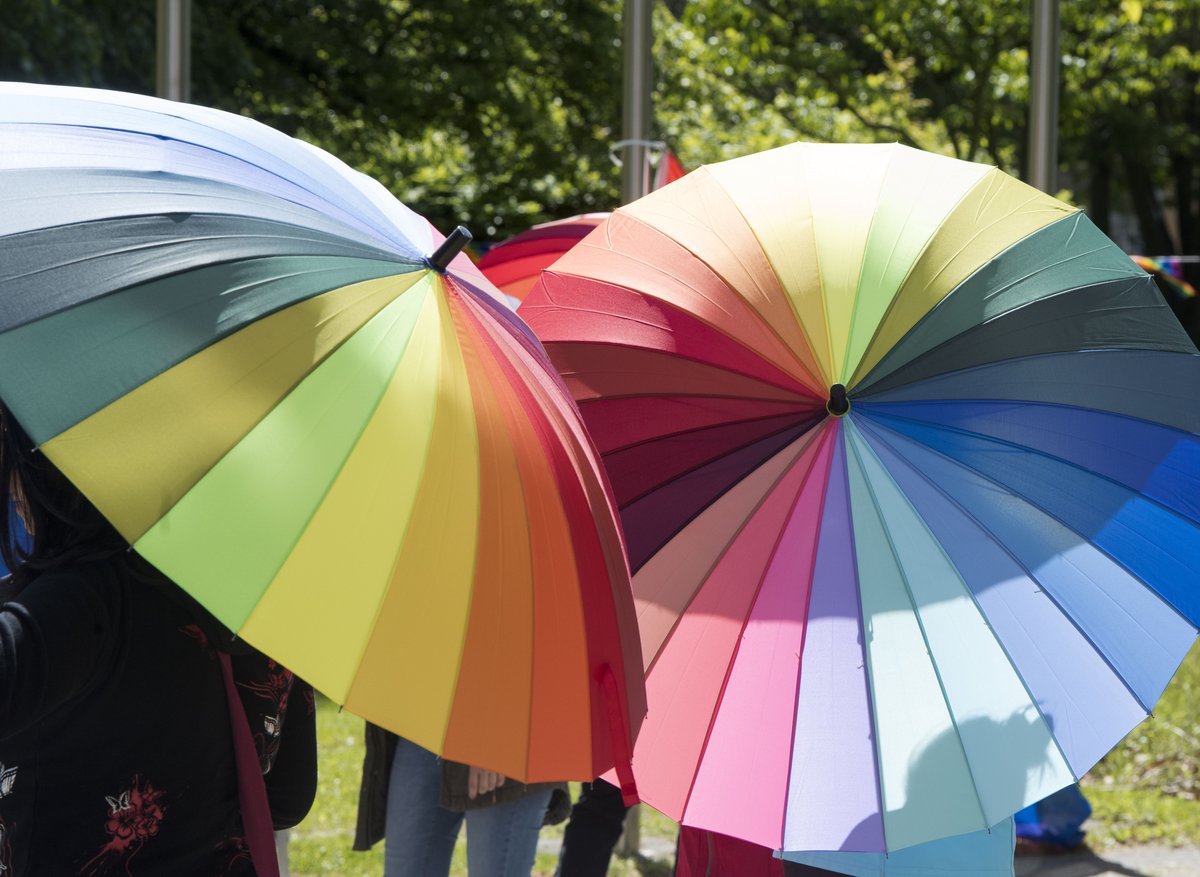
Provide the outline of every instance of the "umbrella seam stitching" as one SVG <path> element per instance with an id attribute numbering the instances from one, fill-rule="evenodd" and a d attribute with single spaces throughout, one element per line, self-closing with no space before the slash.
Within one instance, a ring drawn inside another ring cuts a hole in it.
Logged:
<path id="1" fill-rule="evenodd" d="M 1001 549 L 1028 578 L 1039 586 L 1039 591 L 1052 602 L 1111 670 L 1146 715 L 1151 715 L 1151 710 L 1129 684 L 1100 647 L 1090 635 L 1080 627 L 1077 621 L 1041 583 L 1025 563 L 1013 555 L 1003 543 L 993 537 L 993 542 Z M 994 479 L 970 466 L 962 463 L 926 445 L 915 443 L 953 464 L 960 466 L 986 482 L 1004 490 L 1011 495 L 1017 496 Z M 979 521 L 976 516 L 962 506 L 939 486 L 930 482 L 946 500 L 962 510 L 964 515 L 991 537 L 992 532 Z M 1037 504 L 1023 497 L 1018 497 L 1058 523 L 1066 530 L 1078 536 L 1082 535 Z M 876 433 L 881 429 L 903 436 L 880 422 L 871 430 Z M 892 443 L 880 437 L 881 441 L 891 447 Z M 1107 553 L 1098 548 L 1096 550 L 1108 557 Z M 1140 582 L 1139 578 L 1130 573 L 1131 577 Z M 1113 563 L 1118 563 L 1110 557 Z"/>

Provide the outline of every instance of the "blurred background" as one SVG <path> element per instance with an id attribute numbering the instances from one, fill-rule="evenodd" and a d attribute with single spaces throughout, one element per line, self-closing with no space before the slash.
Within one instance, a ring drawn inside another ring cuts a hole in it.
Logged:
<path id="1" fill-rule="evenodd" d="M 328 0 L 140 0 L 4 0 L 0 22 L 0 78 L 156 93 L 159 22 L 164 8 L 191 8 L 186 100 L 245 114 L 321 146 L 374 177 L 444 230 L 462 221 L 484 240 L 501 239 L 541 221 L 617 206 L 621 172 L 612 159 L 622 126 L 623 4 L 618 0 Z M 794 141 L 895 141 L 1000 167 L 1028 180 L 1030 169 L 1031 52 L 1036 20 L 1027 0 L 664 0 L 643 5 L 651 18 L 650 139 L 666 142 L 687 169 Z M 1053 2 L 1058 39 L 1055 193 L 1085 208 L 1095 223 L 1130 252 L 1158 256 L 1200 253 L 1197 161 L 1200 156 L 1200 0 Z"/>

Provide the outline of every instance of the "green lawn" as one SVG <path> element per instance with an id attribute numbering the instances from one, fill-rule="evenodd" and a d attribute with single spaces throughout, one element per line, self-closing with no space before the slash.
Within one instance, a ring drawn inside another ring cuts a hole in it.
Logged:
<path id="1" fill-rule="evenodd" d="M 1095 811 L 1088 828 L 1091 846 L 1127 843 L 1147 843 L 1200 845 L 1200 715 L 1200 650 L 1197 646 L 1188 656 L 1151 718 L 1147 719 L 1086 777 L 1082 786 Z M 362 755 L 362 721 L 319 698 L 318 727 L 321 772 L 316 806 L 306 821 L 293 832 L 289 848 L 293 877 L 379 877 L 382 873 L 382 845 L 366 854 L 350 851 Z M 672 870 L 669 862 L 615 859 L 608 877 L 668 877 Z M 641 830 L 644 837 L 656 837 L 673 844 L 675 824 L 648 808 L 642 808 Z M 534 875 L 549 877 L 555 868 L 553 854 L 539 854 Z M 452 873 L 456 877 L 466 876 L 465 856 L 461 838 Z M 543 838 L 561 836 L 561 825 L 543 830 Z"/>
<path id="2" fill-rule="evenodd" d="M 1191 650 L 1151 717 L 1144 721 L 1084 779 L 1083 788 L 1095 812 L 1089 827 L 1089 843 L 1095 846 L 1118 843 L 1153 843 L 1200 846 L 1200 714 L 1200 645 Z"/>

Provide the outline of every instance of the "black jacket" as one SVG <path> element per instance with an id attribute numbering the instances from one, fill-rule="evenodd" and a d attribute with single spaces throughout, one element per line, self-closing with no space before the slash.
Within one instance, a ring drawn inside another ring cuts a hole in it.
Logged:
<path id="1" fill-rule="evenodd" d="M 0 872 L 6 877 L 110 874 L 241 877 L 255 874 L 243 838 L 227 697 L 215 648 L 230 652 L 234 676 L 259 752 L 276 827 L 299 823 L 313 803 L 316 779 L 315 722 L 311 689 L 261 654 L 235 644 L 230 634 L 168 582 L 124 555 L 41 575 L 0 608 Z"/>

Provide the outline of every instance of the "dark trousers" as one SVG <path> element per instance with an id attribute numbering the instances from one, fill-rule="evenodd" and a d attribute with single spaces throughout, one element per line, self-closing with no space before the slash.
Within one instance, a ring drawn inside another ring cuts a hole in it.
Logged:
<path id="1" fill-rule="evenodd" d="M 617 787 L 602 780 L 583 785 L 580 796 L 573 806 L 570 818 L 565 828 L 556 877 L 605 877 L 615 845 L 622 834 L 627 808 Z"/>

